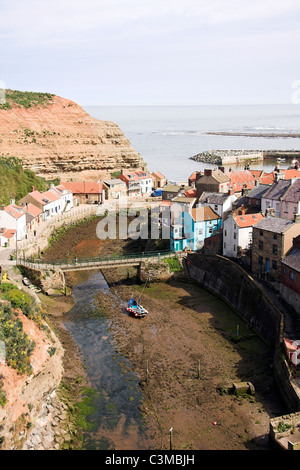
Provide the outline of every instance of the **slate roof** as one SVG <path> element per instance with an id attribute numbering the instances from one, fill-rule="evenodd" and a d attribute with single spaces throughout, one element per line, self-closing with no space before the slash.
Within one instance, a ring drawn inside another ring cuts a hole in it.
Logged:
<path id="1" fill-rule="evenodd" d="M 283 264 L 299 272 L 300 272 L 300 250 L 296 248 L 292 248 L 292 249 L 282 261 Z"/>
<path id="2" fill-rule="evenodd" d="M 282 179 L 277 182 L 273 183 L 265 193 L 263 196 L 265 199 L 278 200 L 279 202 L 284 195 L 288 189 L 291 183 L 290 180 L 284 180 Z"/>
<path id="3" fill-rule="evenodd" d="M 270 216 L 266 216 L 268 217 L 265 217 L 261 220 L 255 225 L 256 228 L 272 232 L 277 233 L 279 234 L 284 232 L 295 223 L 294 222 L 293 220 L 286 219 L 278 217 Z"/>
<path id="4" fill-rule="evenodd" d="M 282 201 L 290 202 L 294 202 L 296 203 L 300 201 L 300 178 L 298 179 L 295 180 L 295 181 L 290 187 L 283 197 L 282 196 Z"/>
<path id="5" fill-rule="evenodd" d="M 203 192 L 200 197 L 199 200 L 200 203 L 209 203 L 221 205 L 228 199 L 229 195 L 228 193 L 208 192 Z"/>
<path id="6" fill-rule="evenodd" d="M 247 193 L 246 197 L 258 199 L 261 199 L 262 195 L 269 189 L 270 189 L 270 185 L 264 184 L 259 184 L 259 185 L 254 187 L 249 193 Z"/>

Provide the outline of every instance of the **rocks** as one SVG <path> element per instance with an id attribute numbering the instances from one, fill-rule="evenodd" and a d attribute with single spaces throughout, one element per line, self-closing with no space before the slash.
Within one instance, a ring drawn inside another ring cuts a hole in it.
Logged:
<path id="1" fill-rule="evenodd" d="M 211 151 L 206 151 L 189 158 L 192 160 L 216 165 L 235 163 L 241 161 L 254 159 L 263 160 L 263 151 L 253 150 L 209 150 Z"/>
<path id="2" fill-rule="evenodd" d="M 74 437 L 74 431 L 73 426 L 70 422 L 65 403 L 59 400 L 55 392 L 48 396 L 43 404 L 29 436 L 23 446 L 23 450 L 58 450 L 63 447 L 70 445 Z"/>

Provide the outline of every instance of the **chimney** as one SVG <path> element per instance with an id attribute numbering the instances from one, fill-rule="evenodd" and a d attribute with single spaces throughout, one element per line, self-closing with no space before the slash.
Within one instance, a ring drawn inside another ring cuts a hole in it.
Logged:
<path id="1" fill-rule="evenodd" d="M 4 210 L 5 209 L 5 205 L 3 204 L 0 205 L 0 210 Z"/>
<path id="2" fill-rule="evenodd" d="M 212 169 L 205 169 L 204 171 L 204 175 L 207 176 L 212 176 Z"/>
<path id="3" fill-rule="evenodd" d="M 225 167 L 223 166 L 219 166 L 218 168 L 221 172 L 225 173 Z"/>
<path id="4" fill-rule="evenodd" d="M 35 189 L 33 185 L 31 188 L 31 192 L 33 192 Z"/>
<path id="5" fill-rule="evenodd" d="M 195 181 L 195 182 L 199 180 L 200 179 L 202 175 L 201 172 L 196 172 Z"/>
<path id="6" fill-rule="evenodd" d="M 245 208 L 243 204 L 239 209 L 238 211 L 238 215 L 245 215 Z"/>
<path id="7" fill-rule="evenodd" d="M 52 182 L 50 185 L 50 189 L 54 189 L 54 184 Z"/>
<path id="8" fill-rule="evenodd" d="M 10 197 L 10 204 L 15 204 L 15 199 L 12 197 Z"/>

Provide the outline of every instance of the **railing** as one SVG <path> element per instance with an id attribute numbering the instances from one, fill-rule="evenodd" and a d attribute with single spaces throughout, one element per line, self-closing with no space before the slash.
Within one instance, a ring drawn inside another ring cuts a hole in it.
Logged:
<path id="1" fill-rule="evenodd" d="M 49 262 L 44 260 L 24 259 L 20 259 L 18 264 L 29 268 L 42 270 L 59 268 L 63 270 L 67 270 L 94 267 L 103 267 L 124 264 L 138 264 L 145 259 L 158 259 L 171 257 L 175 256 L 174 252 L 167 250 L 169 251 L 151 252 L 146 252 L 122 255 L 117 254 L 112 256 L 79 258 L 67 259 L 52 261 Z"/>

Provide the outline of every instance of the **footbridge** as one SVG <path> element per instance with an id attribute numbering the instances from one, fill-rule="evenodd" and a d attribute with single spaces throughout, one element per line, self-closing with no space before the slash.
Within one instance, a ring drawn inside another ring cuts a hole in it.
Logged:
<path id="1" fill-rule="evenodd" d="M 64 272 L 84 270 L 101 269 L 125 266 L 137 266 L 144 261 L 159 262 L 163 259 L 168 258 L 172 258 L 179 255 L 169 251 L 162 251 L 160 252 L 146 252 L 131 254 L 123 254 L 106 257 L 99 257 L 79 258 L 67 259 L 52 261 L 47 261 L 39 259 L 19 259 L 17 264 L 25 267 L 41 271 L 45 271 L 59 269 Z"/>

